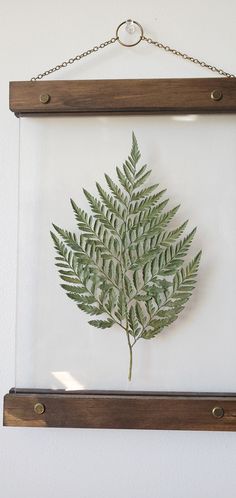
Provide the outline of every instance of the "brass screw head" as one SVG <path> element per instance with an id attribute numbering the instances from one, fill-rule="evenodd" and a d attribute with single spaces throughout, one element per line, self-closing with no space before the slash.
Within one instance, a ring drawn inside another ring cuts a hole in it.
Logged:
<path id="1" fill-rule="evenodd" d="M 40 102 L 44 104 L 47 104 L 50 100 L 50 95 L 48 94 L 41 94 L 39 98 Z"/>
<path id="2" fill-rule="evenodd" d="M 211 99 L 215 101 L 220 101 L 223 97 L 223 92 L 220 90 L 215 89 L 215 91 L 214 89 L 211 93 Z"/>
<path id="3" fill-rule="evenodd" d="M 36 403 L 34 406 L 34 412 L 38 415 L 40 415 L 44 413 L 45 411 L 45 405 L 41 403 Z"/>
<path id="4" fill-rule="evenodd" d="M 224 415 L 224 409 L 221 407 L 217 407 L 219 406 L 215 407 L 214 407 L 212 411 L 212 415 L 216 418 L 222 418 Z"/>

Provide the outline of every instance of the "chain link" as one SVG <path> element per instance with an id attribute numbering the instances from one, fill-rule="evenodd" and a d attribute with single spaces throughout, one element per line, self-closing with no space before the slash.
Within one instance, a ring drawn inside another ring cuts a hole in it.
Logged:
<path id="1" fill-rule="evenodd" d="M 235 78 L 236 76 L 216 67 L 209 64 L 196 58 L 168 46 L 158 41 L 154 41 L 154 40 L 143 35 L 142 34 L 142 27 L 136 21 L 132 21 L 136 24 L 141 28 L 141 34 L 139 42 L 144 41 L 155 46 L 159 48 L 191 62 L 199 65 L 204 68 L 206 68 L 222 76 L 229 78 Z M 68 66 L 73 63 L 80 60 L 85 57 L 90 55 L 95 52 L 106 47 L 107 46 L 116 42 L 117 40 L 120 41 L 119 36 L 116 31 L 116 36 L 78 55 L 65 61 L 62 63 L 36 76 L 31 78 L 31 82 L 32 81 L 40 80 L 46 76 Z"/>
<path id="2" fill-rule="evenodd" d="M 43 73 L 41 73 L 36 76 L 31 78 L 31 81 L 41 80 L 43 78 L 48 75 L 68 66 L 69 65 L 74 63 L 75 62 L 80 60 L 85 57 L 90 55 L 95 52 L 106 47 L 111 44 L 115 43 L 117 41 L 118 37 L 114 37 L 96 46 L 93 47 L 93 48 L 86 51 L 74 57 L 67 60 L 51 69 L 47 70 Z"/>
<path id="3" fill-rule="evenodd" d="M 144 36 L 142 36 L 142 40 L 159 48 L 171 53 L 184 59 L 184 60 L 188 60 L 194 63 L 199 65 L 204 68 L 206 68 L 223 76 L 230 78 L 235 78 L 236 76 L 227 72 L 222 69 L 220 69 L 196 58 L 181 52 L 175 49 L 161 43 L 153 40 Z"/>

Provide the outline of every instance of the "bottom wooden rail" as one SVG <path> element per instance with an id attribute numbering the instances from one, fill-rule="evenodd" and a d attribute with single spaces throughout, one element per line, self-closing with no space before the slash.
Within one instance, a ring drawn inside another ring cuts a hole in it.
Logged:
<path id="1" fill-rule="evenodd" d="M 149 392 L 109 391 L 76 391 L 46 390 L 11 389 L 9 393 L 4 398 L 4 426 L 34 427 L 49 427 L 135 429 L 184 430 L 221 431 L 236 431 L 236 394 L 216 393 L 183 393 Z"/>

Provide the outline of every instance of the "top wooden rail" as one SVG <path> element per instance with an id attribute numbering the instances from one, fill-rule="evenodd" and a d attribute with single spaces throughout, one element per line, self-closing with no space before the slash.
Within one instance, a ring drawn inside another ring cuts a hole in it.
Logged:
<path id="1" fill-rule="evenodd" d="M 236 78 L 187 78 L 185 79 L 141 79 L 99 80 L 40 81 L 32 82 L 23 81 L 10 83 L 10 109 L 18 116 L 44 115 L 97 114 L 141 114 L 186 113 L 236 113 Z"/>

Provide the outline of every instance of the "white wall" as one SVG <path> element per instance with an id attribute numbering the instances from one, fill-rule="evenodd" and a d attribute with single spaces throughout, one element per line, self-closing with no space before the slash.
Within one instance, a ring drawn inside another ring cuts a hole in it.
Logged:
<path id="1" fill-rule="evenodd" d="M 169 44 L 207 60 L 211 63 L 224 67 L 231 72 L 235 71 L 235 28 L 236 6 L 233 0 L 217 3 L 212 0 L 198 2 L 183 0 L 176 2 L 169 0 L 148 0 L 143 3 L 132 0 L 118 2 L 103 0 L 93 4 L 72 0 L 65 2 L 55 0 L 36 2 L 25 0 L 18 2 L 0 0 L 0 65 L 1 69 L 0 88 L 0 177 L 1 249 L 0 302 L 1 310 L 0 383 L 1 397 L 14 383 L 14 323 L 15 301 L 17 184 L 17 141 L 18 125 L 17 120 L 8 110 L 8 80 L 24 80 L 112 36 L 117 25 L 124 19 L 132 17 L 141 22 L 148 34 Z M 209 498 L 233 497 L 236 482 L 235 467 L 236 434 L 227 433 L 150 432 L 122 431 L 13 429 L 1 428 L 0 433 L 0 496 L 7 498 L 53 497 L 112 498 L 120 497 L 139 498 L 198 498 L 202 496 Z M 139 46 L 133 49 L 124 49 L 117 44 L 55 75 L 59 78 L 199 76 L 207 76 L 204 70 L 178 60 L 167 54 L 162 54 L 155 48 Z"/>

